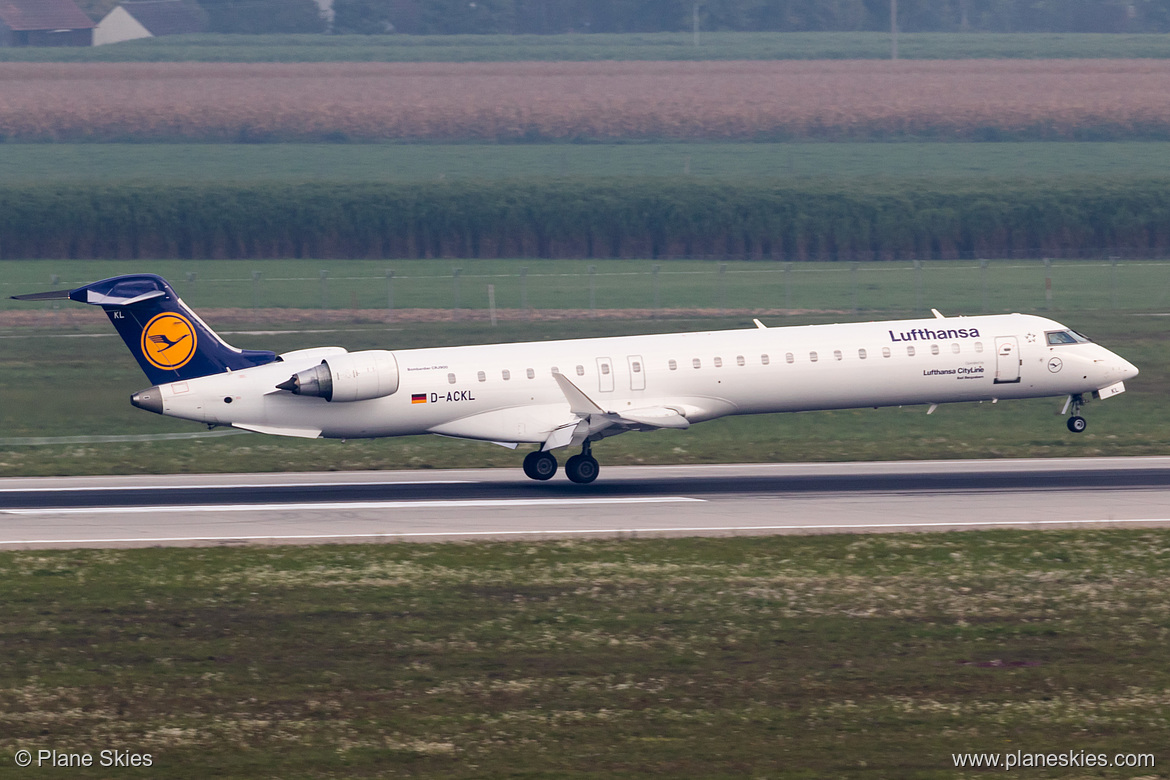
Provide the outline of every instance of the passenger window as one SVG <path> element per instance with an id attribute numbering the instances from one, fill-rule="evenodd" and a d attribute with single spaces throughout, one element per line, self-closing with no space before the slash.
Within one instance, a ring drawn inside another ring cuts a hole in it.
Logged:
<path id="1" fill-rule="evenodd" d="M 932 344 L 931 347 L 931 354 L 934 355 L 938 355 L 940 350 L 939 351 L 939 346 L 936 344 Z"/>
<path id="2" fill-rule="evenodd" d="M 551 373 L 560 373 L 558 367 L 556 366 L 552 366 L 551 369 Z"/>
<path id="3" fill-rule="evenodd" d="M 576 373 L 579 377 L 584 375 L 584 367 L 581 365 L 577 365 L 575 371 L 576 369 Z"/>
<path id="4" fill-rule="evenodd" d="M 858 357 L 863 360 L 867 358 L 867 351 L 863 348 L 858 349 Z"/>
<path id="5" fill-rule="evenodd" d="M 766 354 L 762 354 L 761 357 L 761 363 L 764 365 L 769 365 L 770 361 L 770 357 Z"/>
<path id="6" fill-rule="evenodd" d="M 907 349 L 907 355 L 911 357 L 915 356 L 916 352 L 914 346 L 908 344 Z"/>
<path id="7" fill-rule="evenodd" d="M 534 369 L 530 368 L 529 367 L 526 371 L 526 375 L 528 379 L 532 379 L 535 377 L 535 373 Z"/>
<path id="8" fill-rule="evenodd" d="M 891 357 L 891 351 L 889 347 L 883 347 L 882 352 L 884 358 L 888 358 Z"/>
<path id="9" fill-rule="evenodd" d="M 956 354 L 958 354 L 959 353 L 961 348 L 959 343 L 953 343 L 952 346 L 952 352 Z"/>
<path id="10" fill-rule="evenodd" d="M 818 361 L 818 356 L 817 352 L 813 351 L 811 352 L 810 353 L 810 361 L 814 363 Z"/>
<path id="11" fill-rule="evenodd" d="M 479 382 L 486 382 L 486 375 L 484 371 L 477 371 L 477 378 Z"/>
<path id="12" fill-rule="evenodd" d="M 671 358 L 668 362 L 668 368 L 672 371 L 677 370 L 677 361 Z"/>
<path id="13" fill-rule="evenodd" d="M 503 370 L 502 371 L 502 377 L 504 381 L 510 380 L 510 371 L 506 369 L 505 369 Z"/>
<path id="14" fill-rule="evenodd" d="M 786 354 L 785 358 L 787 363 L 791 364 L 794 363 L 794 357 L 793 353 L 786 353 Z"/>
<path id="15" fill-rule="evenodd" d="M 633 373 L 641 373 L 642 369 L 640 362 L 634 360 L 631 364 L 631 368 Z"/>
<path id="16" fill-rule="evenodd" d="M 610 365 L 607 363 L 602 363 L 600 368 L 603 375 L 607 375 L 610 374 Z"/>
<path id="17" fill-rule="evenodd" d="M 722 361 L 721 357 L 715 357 L 714 360 L 714 365 L 717 369 L 722 367 Z"/>
<path id="18" fill-rule="evenodd" d="M 834 356 L 835 360 L 839 361 L 843 361 L 843 354 L 841 350 L 834 350 Z"/>
<path id="19" fill-rule="evenodd" d="M 736 358 L 737 365 L 741 367 L 745 365 L 745 360 L 744 356 L 740 355 Z"/>
<path id="20" fill-rule="evenodd" d="M 697 369 L 701 368 L 701 363 L 700 359 L 696 358 L 692 360 L 693 364 L 693 368 Z"/>
<path id="21" fill-rule="evenodd" d="M 449 373 L 448 376 L 448 380 L 449 384 L 455 384 L 456 382 L 456 375 L 453 373 Z"/>
<path id="22" fill-rule="evenodd" d="M 975 350 L 978 354 L 983 352 L 983 344 L 980 342 L 976 342 L 975 345 Z"/>

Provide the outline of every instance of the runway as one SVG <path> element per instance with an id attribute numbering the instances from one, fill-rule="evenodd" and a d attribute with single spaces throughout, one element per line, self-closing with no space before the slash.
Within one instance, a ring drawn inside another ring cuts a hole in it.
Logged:
<path id="1" fill-rule="evenodd" d="M 1050 528 L 1119 526 L 1144 527 L 1170 526 L 1170 458 L 1116 458 L 815 464 L 733 464 L 648 467 L 605 467 L 594 485 L 574 486 L 560 474 L 547 484 L 529 481 L 516 469 L 438 471 L 48 478 L 0 479 L 0 549 L 463 540 L 630 537 L 957 530 L 998 527 Z"/>

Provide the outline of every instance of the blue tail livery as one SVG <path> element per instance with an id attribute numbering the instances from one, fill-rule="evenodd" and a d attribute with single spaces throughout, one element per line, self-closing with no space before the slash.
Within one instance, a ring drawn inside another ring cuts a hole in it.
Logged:
<path id="1" fill-rule="evenodd" d="M 163 278 L 152 274 L 134 274 L 114 277 L 73 289 L 14 296 L 18 300 L 39 300 L 68 299 L 102 307 L 151 382 L 158 385 L 272 363 L 276 360 L 275 352 L 259 350 L 242 350 L 228 345 L 187 306 Z"/>

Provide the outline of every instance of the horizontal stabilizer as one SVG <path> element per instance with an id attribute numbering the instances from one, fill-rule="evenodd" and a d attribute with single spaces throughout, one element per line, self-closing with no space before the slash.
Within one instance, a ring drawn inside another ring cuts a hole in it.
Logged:
<path id="1" fill-rule="evenodd" d="M 72 290 L 59 290 L 28 294 L 11 296 L 11 299 L 23 301 L 56 300 L 65 300 L 69 299 Z"/>
<path id="2" fill-rule="evenodd" d="M 146 301 L 166 296 L 166 292 L 162 290 L 153 290 L 134 296 L 107 295 L 92 289 L 87 289 L 85 303 L 94 305 L 126 307 Z"/>

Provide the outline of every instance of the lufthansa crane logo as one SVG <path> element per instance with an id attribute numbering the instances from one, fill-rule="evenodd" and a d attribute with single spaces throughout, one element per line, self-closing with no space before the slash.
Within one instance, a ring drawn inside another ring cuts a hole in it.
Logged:
<path id="1" fill-rule="evenodd" d="M 194 355 L 197 343 L 197 334 L 192 324 L 184 315 L 168 312 L 157 315 L 149 321 L 143 330 L 141 338 L 142 351 L 148 362 L 158 368 L 166 370 L 177 369 L 187 364 Z"/>

